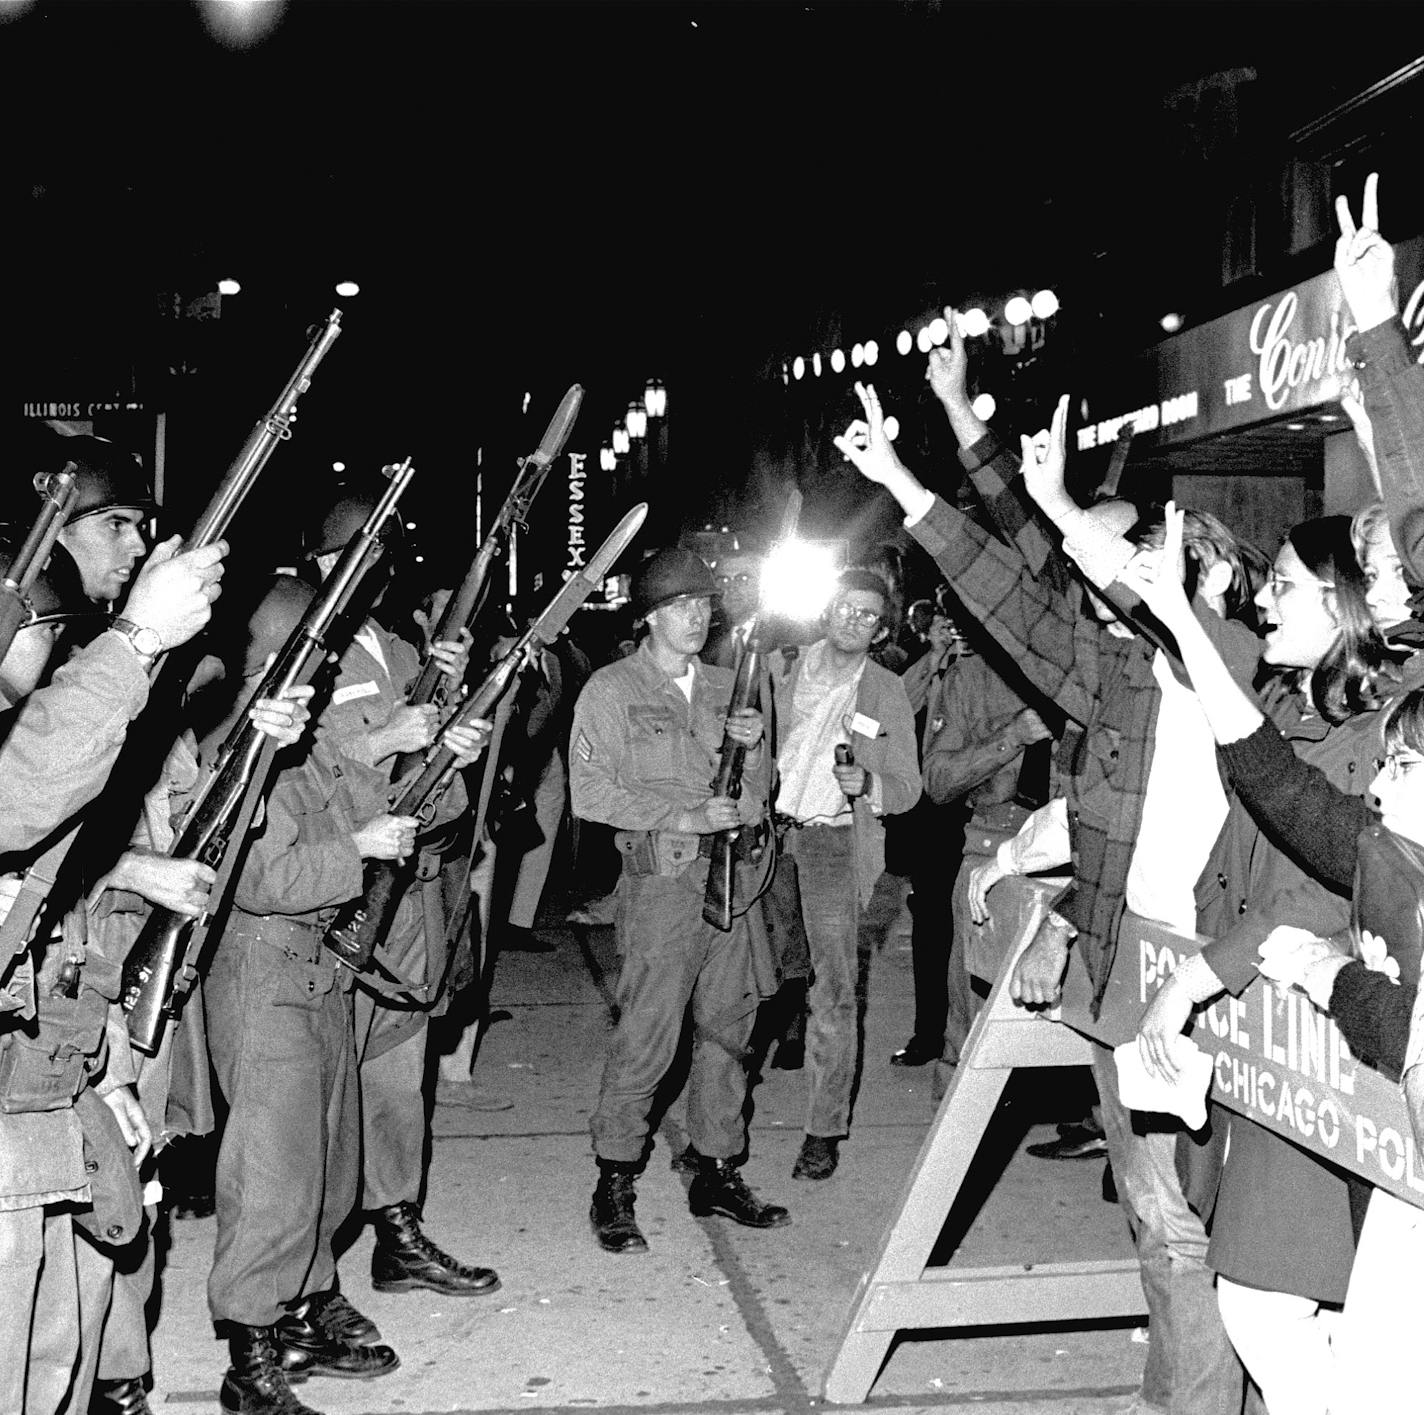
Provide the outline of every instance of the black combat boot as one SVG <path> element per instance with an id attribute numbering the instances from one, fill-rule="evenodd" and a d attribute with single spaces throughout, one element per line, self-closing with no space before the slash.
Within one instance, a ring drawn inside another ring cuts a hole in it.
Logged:
<path id="1" fill-rule="evenodd" d="M 760 1202 L 752 1192 L 741 1175 L 739 1167 L 731 1160 L 716 1160 L 704 1157 L 701 1168 L 689 1187 L 688 1197 L 690 1210 L 694 1216 L 723 1215 L 744 1226 L 756 1228 L 769 1228 L 787 1225 L 792 1221 L 786 1208 Z"/>
<path id="2" fill-rule="evenodd" d="M 310 1297 L 310 1318 L 332 1339 L 360 1345 L 373 1345 L 381 1342 L 381 1334 L 375 1323 L 355 1308 L 338 1287 Z"/>
<path id="3" fill-rule="evenodd" d="M 600 1176 L 592 1198 L 590 1218 L 597 1240 L 604 1250 L 616 1254 L 645 1252 L 648 1245 L 636 1222 L 634 1215 L 636 1166 L 599 1159 Z"/>
<path id="4" fill-rule="evenodd" d="M 140 1377 L 115 1380 L 95 1380 L 89 1407 L 89 1415 L 153 1415 L 147 1401 L 144 1380 Z"/>
<path id="5" fill-rule="evenodd" d="M 289 1376 L 323 1375 L 351 1379 L 366 1379 L 389 1374 L 401 1364 L 393 1348 L 383 1345 L 364 1345 L 331 1336 L 318 1319 L 323 1298 L 313 1296 L 295 1305 L 279 1320 L 273 1331 L 282 1366 Z"/>
<path id="6" fill-rule="evenodd" d="M 379 1292 L 401 1292 L 423 1287 L 449 1296 L 486 1295 L 496 1291 L 502 1286 L 495 1270 L 462 1264 L 431 1242 L 420 1229 L 420 1211 L 413 1203 L 404 1202 L 374 1212 L 376 1244 L 372 1254 L 371 1273 L 373 1288 Z"/>
<path id="7" fill-rule="evenodd" d="M 281 1363 L 281 1350 L 274 1338 L 274 1328 L 240 1326 L 233 1324 L 229 1340 L 231 1365 L 225 1376 L 220 1393 L 220 1407 L 231 1415 L 319 1415 L 295 1397 Z"/>

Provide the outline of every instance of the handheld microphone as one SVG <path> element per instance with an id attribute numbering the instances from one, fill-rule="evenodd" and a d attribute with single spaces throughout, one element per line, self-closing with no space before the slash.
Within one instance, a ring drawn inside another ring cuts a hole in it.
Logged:
<path id="1" fill-rule="evenodd" d="M 847 743 L 837 743 L 834 749 L 834 758 L 837 765 L 854 765 L 855 763 L 853 751 L 851 745 Z M 853 805 L 855 797 L 845 792 L 847 801 Z"/>

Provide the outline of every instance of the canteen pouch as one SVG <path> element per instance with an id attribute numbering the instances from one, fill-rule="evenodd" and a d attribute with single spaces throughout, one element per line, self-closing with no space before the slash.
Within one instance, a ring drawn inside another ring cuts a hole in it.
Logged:
<path id="1" fill-rule="evenodd" d="M 658 873 L 658 860 L 652 832 L 643 831 L 617 831 L 614 837 L 615 845 L 622 856 L 624 869 L 629 874 L 635 876 L 646 876 Z"/>
<path id="2" fill-rule="evenodd" d="M 698 858 L 702 837 L 695 834 L 670 831 L 657 831 L 653 836 L 657 866 L 656 873 L 666 876 L 679 876 Z"/>
<path id="3" fill-rule="evenodd" d="M 47 992 L 39 1000 L 39 1021 L 33 1032 L 28 1028 L 9 1031 L 0 1040 L 0 1112 L 15 1113 L 57 1110 L 70 1106 L 85 1087 L 88 1076 L 97 1071 L 102 1061 L 109 1004 L 120 995 L 121 967 L 117 963 L 90 952 L 82 966 L 82 981 L 77 998 Z"/>
<path id="4" fill-rule="evenodd" d="M 92 1208 L 75 1210 L 74 1219 L 101 1247 L 122 1247 L 137 1237 L 145 1219 L 139 1175 L 117 1121 L 108 1105 L 91 1089 L 85 1088 L 75 1101 L 75 1110 L 82 1127 L 84 1166 L 91 1193 Z"/>

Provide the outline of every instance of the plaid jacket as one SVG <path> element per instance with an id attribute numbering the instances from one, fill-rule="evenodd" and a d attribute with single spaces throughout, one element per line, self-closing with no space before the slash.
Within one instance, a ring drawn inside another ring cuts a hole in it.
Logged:
<path id="1" fill-rule="evenodd" d="M 1015 660 L 1030 681 L 1084 729 L 1063 778 L 1073 840 L 1075 879 L 1055 908 L 1078 929 L 1078 948 L 1094 985 L 1093 1011 L 1099 1007 L 1115 957 L 1117 927 L 1125 907 L 1126 881 L 1138 833 L 1153 754 L 1161 691 L 1151 670 L 1155 647 L 1140 636 L 1119 638 L 1080 609 L 1080 595 L 1046 533 L 1027 512 L 1016 490 L 1018 461 L 991 432 L 961 455 L 975 488 L 997 525 L 995 535 L 940 500 L 910 531 L 935 560 L 956 593 Z M 1249 674 L 1259 648 L 1249 631 L 1207 615 L 1205 621 L 1239 673 Z"/>

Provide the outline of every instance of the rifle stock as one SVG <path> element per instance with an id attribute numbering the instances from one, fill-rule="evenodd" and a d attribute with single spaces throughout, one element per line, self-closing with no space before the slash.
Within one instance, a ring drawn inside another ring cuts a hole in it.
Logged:
<path id="1" fill-rule="evenodd" d="M 210 921 L 221 906 L 222 873 L 207 913 L 199 920 L 161 908 L 152 911 L 122 968 L 121 1000 L 133 1046 L 150 1056 L 157 1053 L 168 1017 L 176 1016 L 194 981 Z M 384 553 L 379 536 L 414 473 L 409 460 L 389 470 L 391 481 L 362 529 L 353 538 L 246 704 L 309 683 L 326 659 L 329 635 L 341 619 L 361 581 Z M 207 784 L 193 802 L 187 820 L 168 852 L 171 858 L 196 858 L 219 872 L 227 860 L 235 829 L 254 794 L 263 791 L 278 746 L 250 722 L 244 710 L 217 752 Z"/>

